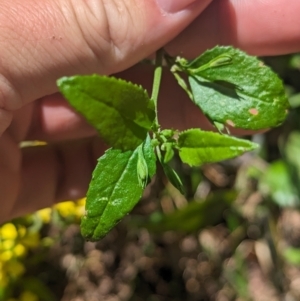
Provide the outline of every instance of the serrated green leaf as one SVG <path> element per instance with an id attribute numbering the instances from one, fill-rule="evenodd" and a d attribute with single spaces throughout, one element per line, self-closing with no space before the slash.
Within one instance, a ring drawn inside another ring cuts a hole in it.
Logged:
<path id="1" fill-rule="evenodd" d="M 81 222 L 81 231 L 83 236 L 87 239 L 93 241 L 99 240 L 107 234 L 125 215 L 129 213 L 141 198 L 144 187 L 140 182 L 137 174 L 138 154 L 138 149 L 123 152 L 117 149 L 108 149 L 105 153 L 98 161 L 97 167 L 94 171 L 87 195 L 86 208 L 86 213 Z M 148 174 L 150 178 L 155 174 L 155 156 L 149 135 L 143 145 L 144 158 L 148 165 Z"/>
<path id="2" fill-rule="evenodd" d="M 125 150 L 134 149 L 144 141 L 155 117 L 154 104 L 150 99 L 146 91 L 141 87 L 120 79 L 109 77 L 94 75 L 89 76 L 81 76 L 65 77 L 58 80 L 59 89 L 69 102 L 74 109 L 83 115 L 92 126 L 94 126 L 100 135 L 108 145 Z"/>
<path id="3" fill-rule="evenodd" d="M 202 131 L 199 129 L 190 129 L 179 134 L 178 142 L 179 154 L 182 161 L 192 166 L 196 166 L 201 165 L 205 163 L 210 163 L 224 160 L 232 158 L 257 148 L 257 144 L 253 143 L 249 141 L 213 132 Z"/>
<path id="4" fill-rule="evenodd" d="M 239 128 L 257 130 L 277 126 L 283 122 L 286 117 L 289 105 L 282 82 L 274 72 L 255 57 L 247 55 L 246 53 L 232 47 L 219 47 L 219 46 L 207 51 L 198 58 L 189 64 L 182 67 L 189 73 L 189 80 L 195 104 L 199 106 L 205 115 L 212 121 Z M 223 64 L 216 64 L 220 59 Z M 228 59 L 224 64 L 224 58 Z"/>
<path id="5" fill-rule="evenodd" d="M 143 188 L 139 184 L 137 173 L 137 168 L 138 152 L 130 150 L 125 152 L 117 149 L 108 149 L 105 153 L 98 161 L 97 167 L 94 171 L 87 195 L 86 208 L 86 212 L 81 222 L 81 232 L 84 237 L 89 240 L 94 241 L 98 240 L 106 235 L 134 206 L 138 202 L 142 195 Z"/>

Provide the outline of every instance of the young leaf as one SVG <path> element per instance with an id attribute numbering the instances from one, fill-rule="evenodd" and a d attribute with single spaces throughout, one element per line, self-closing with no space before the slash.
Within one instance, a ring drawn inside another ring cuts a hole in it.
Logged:
<path id="1" fill-rule="evenodd" d="M 233 137 L 212 132 L 202 131 L 199 129 L 190 129 L 179 134 L 178 143 L 179 151 L 179 155 L 182 161 L 192 166 L 196 166 L 201 165 L 204 163 L 210 163 L 224 160 L 232 158 L 242 154 L 247 151 L 250 151 L 257 148 L 257 144 L 251 142 L 246 140 L 240 139 Z"/>
<path id="2" fill-rule="evenodd" d="M 156 173 L 156 156 L 154 152 L 154 148 L 152 144 L 152 141 L 149 135 L 147 135 L 147 137 L 142 146 L 143 150 L 143 154 L 148 168 L 148 183 Z"/>
<path id="3" fill-rule="evenodd" d="M 124 150 L 134 149 L 144 141 L 155 117 L 154 104 L 145 90 L 141 87 L 120 79 L 109 77 L 94 75 L 89 76 L 82 76 L 64 77 L 58 80 L 59 89 L 69 102 L 73 108 L 84 116 L 90 124 L 94 126 L 106 143 L 112 147 Z"/>
<path id="4" fill-rule="evenodd" d="M 164 152 L 162 156 L 163 158 L 164 163 L 168 163 L 173 158 L 174 154 L 174 143 L 172 142 L 167 142 L 163 143 L 161 148 Z"/>
<path id="5" fill-rule="evenodd" d="M 138 148 L 138 156 L 137 169 L 137 173 L 140 186 L 144 188 L 146 187 L 148 180 L 148 167 L 146 161 L 144 157 L 142 145 L 141 144 Z"/>
<path id="6" fill-rule="evenodd" d="M 150 136 L 148 134 L 147 138 L 143 144 L 138 147 L 138 156 L 137 171 L 139 183 L 143 188 L 145 188 L 156 172 L 156 158 L 153 147 L 152 145 Z"/>
<path id="7" fill-rule="evenodd" d="M 239 128 L 248 129 L 262 129 L 277 126 L 285 120 L 289 106 L 282 82 L 274 72 L 255 57 L 250 56 L 243 52 L 232 47 L 216 47 L 207 51 L 195 60 L 188 64 L 183 64 L 182 68 L 189 74 L 189 81 L 193 96 L 193 100 L 209 118 L 212 122 L 216 122 Z"/>
<path id="8" fill-rule="evenodd" d="M 175 170 L 166 163 L 164 157 L 161 153 L 158 147 L 157 149 L 157 155 L 160 163 L 163 169 L 165 175 L 173 186 L 179 190 L 181 194 L 185 194 L 185 192 L 183 184 L 179 176 Z"/>
<path id="9" fill-rule="evenodd" d="M 178 189 L 180 193 L 184 195 L 185 194 L 185 190 L 182 182 L 179 176 L 175 170 L 167 164 L 163 162 L 161 162 L 161 164 L 163 168 L 165 174 L 168 179 L 173 186 Z"/>
<path id="10" fill-rule="evenodd" d="M 141 198 L 144 187 L 140 182 L 137 174 L 138 154 L 139 150 L 137 149 L 124 152 L 117 149 L 108 149 L 105 153 L 98 161 L 97 167 L 94 171 L 87 195 L 86 208 L 86 213 L 81 222 L 81 231 L 83 236 L 87 239 L 93 241 L 99 240 L 107 234 L 125 215 L 129 213 Z M 148 174 L 150 178 L 155 174 L 155 157 L 149 135 L 143 145 L 143 152 L 144 158 L 148 166 Z"/>

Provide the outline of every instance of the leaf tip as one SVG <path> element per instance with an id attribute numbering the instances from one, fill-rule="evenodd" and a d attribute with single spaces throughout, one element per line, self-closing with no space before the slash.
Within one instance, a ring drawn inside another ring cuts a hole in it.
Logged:
<path id="1" fill-rule="evenodd" d="M 58 79 L 57 79 L 56 83 L 59 88 L 65 81 L 66 81 L 67 77 L 62 77 Z"/>
<path id="2" fill-rule="evenodd" d="M 252 150 L 255 150 L 259 148 L 261 146 L 259 144 L 252 142 L 251 141 L 252 145 Z"/>

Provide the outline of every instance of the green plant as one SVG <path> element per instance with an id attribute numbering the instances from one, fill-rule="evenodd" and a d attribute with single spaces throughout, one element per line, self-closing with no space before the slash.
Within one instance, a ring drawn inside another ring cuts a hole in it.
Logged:
<path id="1" fill-rule="evenodd" d="M 170 181 L 180 192 L 184 194 L 184 187 L 177 173 L 169 164 L 175 152 L 178 152 L 180 159 L 191 166 L 196 166 L 211 162 L 215 162 L 235 157 L 258 146 L 247 140 L 239 139 L 228 135 L 230 127 L 255 130 L 278 126 L 285 119 L 289 105 L 280 78 L 259 60 L 231 47 L 215 47 L 190 62 L 182 58 L 172 58 L 160 50 L 157 54 L 152 94 L 150 98 L 142 87 L 120 79 L 98 75 L 65 77 L 58 80 L 58 87 L 74 109 L 83 115 L 97 130 L 106 143 L 111 146 L 99 160 L 95 170 L 87 193 L 86 212 L 82 219 L 81 230 L 84 237 L 89 240 L 98 240 L 107 234 L 125 215 L 129 213 L 139 200 L 145 188 L 155 174 L 157 160 Z M 158 121 L 157 105 L 163 62 L 167 64 L 181 86 L 187 93 L 190 98 L 203 112 L 215 126 L 219 132 L 210 132 L 199 129 L 190 129 L 180 132 L 175 129 L 162 129 Z M 187 82 L 181 74 L 187 75 Z"/>

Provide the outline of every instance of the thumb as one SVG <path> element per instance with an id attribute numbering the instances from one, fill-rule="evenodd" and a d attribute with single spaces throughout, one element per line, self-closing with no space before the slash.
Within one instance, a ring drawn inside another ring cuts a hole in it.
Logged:
<path id="1" fill-rule="evenodd" d="M 5 113 L 19 108 L 33 100 L 57 91 L 56 80 L 60 77 L 67 75 L 95 73 L 110 74 L 124 70 L 146 57 L 161 47 L 173 38 L 187 26 L 213 0 L 87 0 L 83 1 L 61 0 L 29 0 L 25 2 L 21 0 L 9 1 L 1 0 L 0 23 L 1 28 L 0 37 L 0 120 L 9 120 Z"/>

